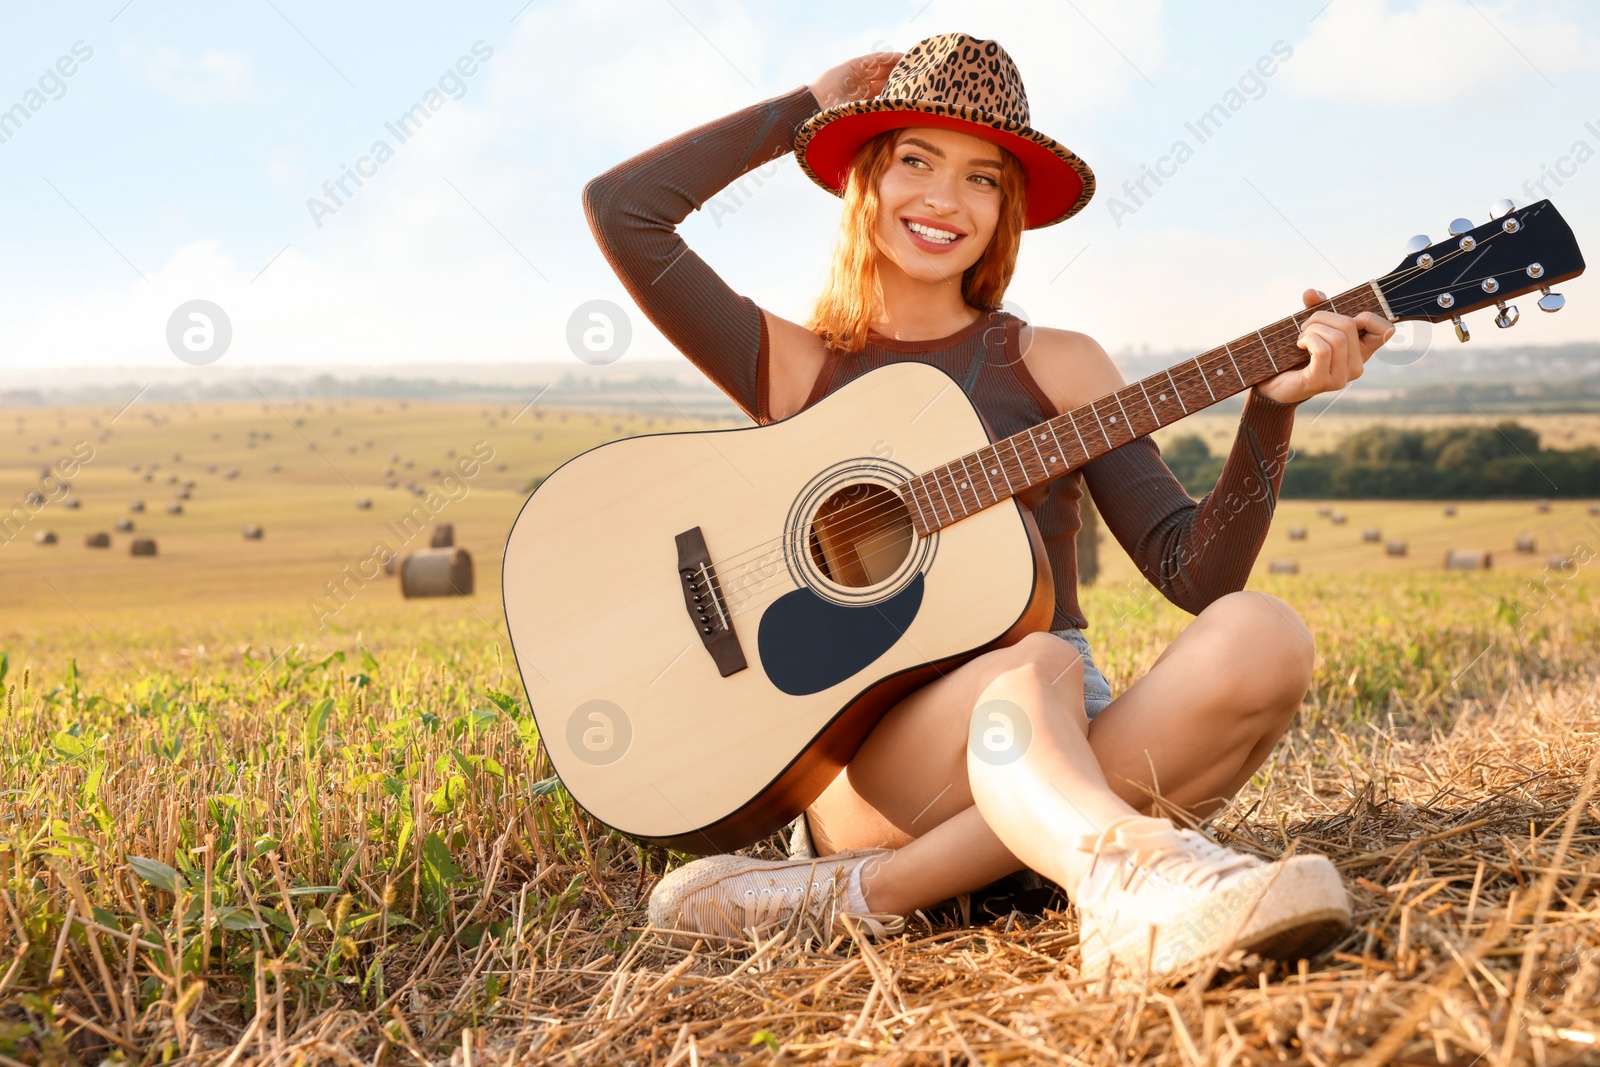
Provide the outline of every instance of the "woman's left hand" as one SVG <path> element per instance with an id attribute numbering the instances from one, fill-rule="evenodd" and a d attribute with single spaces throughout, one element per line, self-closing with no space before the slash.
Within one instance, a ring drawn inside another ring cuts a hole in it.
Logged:
<path id="1" fill-rule="evenodd" d="M 1341 389 L 1363 374 L 1365 361 L 1394 334 L 1394 325 L 1374 312 L 1362 312 L 1353 317 L 1324 310 L 1313 313 L 1305 322 L 1297 346 L 1309 352 L 1310 361 L 1307 366 L 1282 373 L 1255 385 L 1254 390 L 1280 403 L 1292 404 L 1326 391 Z M 1312 307 L 1326 300 L 1326 295 L 1314 288 L 1303 292 L 1304 305 Z"/>

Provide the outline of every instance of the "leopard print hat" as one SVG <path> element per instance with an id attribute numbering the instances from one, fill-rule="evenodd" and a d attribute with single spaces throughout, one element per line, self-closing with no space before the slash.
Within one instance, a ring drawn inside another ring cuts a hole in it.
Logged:
<path id="1" fill-rule="evenodd" d="M 823 109 L 801 126 L 795 141 L 795 157 L 808 178 L 841 197 L 850 162 L 864 142 L 885 130 L 915 126 L 937 126 L 981 136 L 1012 152 L 1027 175 L 1027 230 L 1062 222 L 1082 209 L 1093 195 L 1096 180 L 1089 166 L 1073 152 L 1029 126 L 1029 109 L 1021 76 L 1011 58 L 996 41 L 977 39 L 963 33 L 947 33 L 924 39 L 903 54 L 887 78 L 879 97 Z"/>

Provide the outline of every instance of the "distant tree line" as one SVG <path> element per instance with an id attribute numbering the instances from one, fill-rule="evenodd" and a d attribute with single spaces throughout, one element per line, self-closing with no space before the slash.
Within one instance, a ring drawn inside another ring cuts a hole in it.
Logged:
<path id="1" fill-rule="evenodd" d="M 1286 466 L 1280 492 L 1282 498 L 1357 499 L 1428 499 L 1600 497 L 1600 450 L 1590 447 L 1572 450 L 1541 449 L 1537 432 L 1510 419 L 1491 426 L 1460 425 L 1421 430 L 1375 425 L 1346 436 L 1332 452 L 1319 454 L 1294 453 Z M 1198 497 L 1215 487 L 1225 457 L 1213 455 L 1202 437 L 1187 435 L 1172 439 L 1162 455 L 1189 493 Z"/>

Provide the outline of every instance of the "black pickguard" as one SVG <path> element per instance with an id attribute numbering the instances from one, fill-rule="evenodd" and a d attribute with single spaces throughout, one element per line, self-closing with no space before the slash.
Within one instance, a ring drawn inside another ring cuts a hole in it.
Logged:
<path id="1" fill-rule="evenodd" d="M 889 599 L 869 605 L 849 606 L 826 600 L 807 588 L 796 589 L 779 598 L 763 613 L 758 630 L 758 647 L 761 664 L 770 680 L 782 693 L 797 696 L 819 692 L 839 683 L 870 665 L 897 642 L 916 617 L 923 595 L 923 576 L 919 573 L 901 590 Z"/>

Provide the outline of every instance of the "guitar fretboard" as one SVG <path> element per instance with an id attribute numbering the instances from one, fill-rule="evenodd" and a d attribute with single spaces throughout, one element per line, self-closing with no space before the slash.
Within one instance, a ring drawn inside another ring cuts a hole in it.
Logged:
<path id="1" fill-rule="evenodd" d="M 1296 346 L 1303 322 L 1320 309 L 1351 316 L 1367 310 L 1390 318 L 1376 284 L 1369 282 L 1237 339 L 915 477 L 899 487 L 921 537 L 1079 467 L 1104 454 L 1282 372 L 1308 365 L 1309 354 Z"/>

